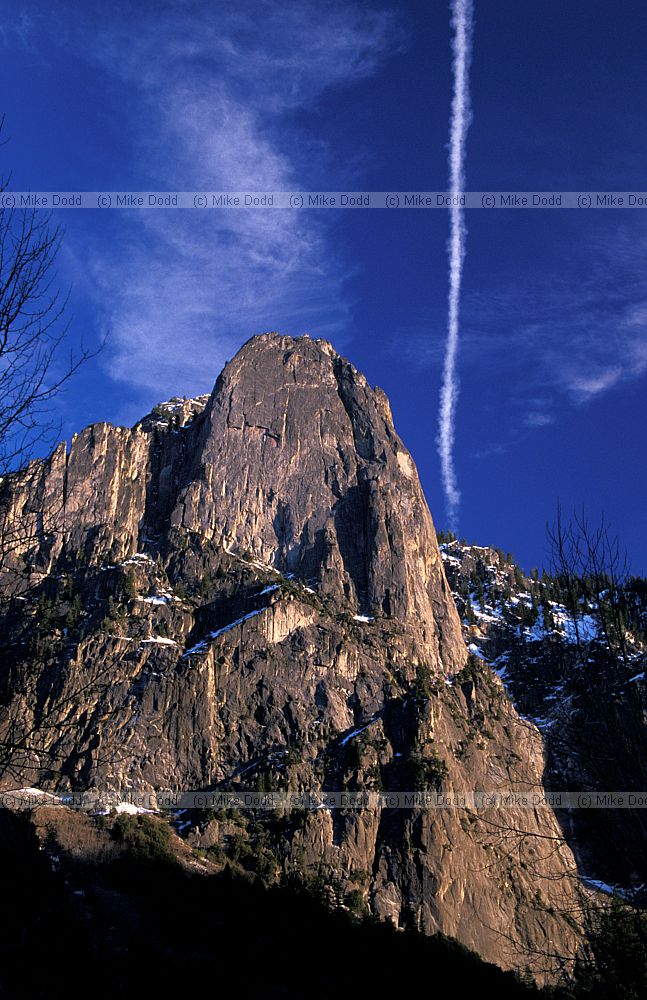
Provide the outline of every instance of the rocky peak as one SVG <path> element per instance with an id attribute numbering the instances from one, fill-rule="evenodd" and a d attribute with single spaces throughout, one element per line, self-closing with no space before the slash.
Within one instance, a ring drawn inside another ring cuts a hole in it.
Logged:
<path id="1" fill-rule="evenodd" d="M 358 612 L 416 619 L 430 635 L 440 628 L 456 634 L 458 623 L 451 610 L 437 622 L 445 585 L 434 529 L 413 461 L 395 431 L 383 392 L 370 388 L 365 378 L 325 341 L 266 334 L 248 341 L 221 374 L 207 407 L 193 453 L 196 461 L 186 486 L 179 489 L 169 525 L 198 533 L 237 554 L 248 553 L 259 562 L 316 582 L 326 592 L 340 596 Z"/>

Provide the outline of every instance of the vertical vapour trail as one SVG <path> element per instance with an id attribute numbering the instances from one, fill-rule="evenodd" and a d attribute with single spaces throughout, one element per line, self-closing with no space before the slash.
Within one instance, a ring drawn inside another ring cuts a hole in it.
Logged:
<path id="1" fill-rule="evenodd" d="M 455 415 L 458 392 L 456 365 L 459 336 L 459 312 L 466 232 L 462 208 L 457 197 L 453 197 L 450 209 L 450 235 L 448 243 L 449 269 L 448 327 L 440 397 L 438 446 L 449 527 L 453 530 L 457 529 L 460 494 L 457 483 L 453 454 Z M 471 118 L 469 87 L 469 68 L 471 56 L 473 21 L 473 0 L 451 0 L 452 15 L 453 87 L 449 151 L 449 189 L 452 196 L 459 195 L 464 188 L 464 161 L 466 137 Z"/>

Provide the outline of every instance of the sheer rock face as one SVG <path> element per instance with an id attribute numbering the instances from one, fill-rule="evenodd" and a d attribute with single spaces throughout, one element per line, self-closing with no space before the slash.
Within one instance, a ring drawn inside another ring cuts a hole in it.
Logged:
<path id="1" fill-rule="evenodd" d="M 210 398 L 161 405 L 132 430 L 101 425 L 88 428 L 30 473 L 29 489 L 18 488 L 9 514 L 27 526 L 23 545 L 39 605 L 24 591 L 17 631 L 6 648 L 8 668 L 0 728 L 22 739 L 4 772 L 3 785 L 44 783 L 59 788 L 137 789 L 276 786 L 302 790 L 345 789 L 542 790 L 543 750 L 538 730 L 519 719 L 494 674 L 467 659 L 458 617 L 444 575 L 431 519 L 412 459 L 395 432 L 386 398 L 323 341 L 268 334 L 249 341 L 223 371 Z M 314 870 L 322 861 L 379 916 L 429 932 L 441 929 L 503 966 L 528 965 L 542 973 L 549 951 L 573 955 L 578 935 L 558 911 L 577 908 L 570 852 L 561 844 L 556 819 L 546 808 L 471 815 L 461 809 L 307 812 L 274 847 L 279 866 Z M 43 596 L 73 614 L 38 631 Z M 216 821 L 191 833 L 196 843 L 228 845 Z"/>
<path id="2" fill-rule="evenodd" d="M 412 459 L 395 432 L 388 403 L 380 389 L 372 390 L 363 377 L 325 342 L 268 335 L 251 340 L 223 371 L 207 408 L 189 481 L 180 491 L 169 521 L 174 526 L 194 531 L 233 552 L 250 552 L 253 558 L 304 579 L 314 579 L 323 592 L 343 597 L 357 613 L 415 620 L 428 642 L 437 635 L 446 640 L 444 652 L 450 666 L 459 663 L 458 620 L 446 598 L 446 585 L 432 523 Z"/>
<path id="3" fill-rule="evenodd" d="M 436 666 L 458 669 L 465 661 L 459 622 L 448 591 L 432 522 L 413 461 L 394 429 L 388 401 L 380 389 L 373 390 L 351 364 L 337 355 L 327 342 L 268 334 L 251 339 L 224 369 L 209 400 L 164 403 L 133 429 L 96 424 L 74 437 L 69 455 L 62 444 L 41 471 L 37 492 L 45 512 L 33 510 L 34 534 L 43 538 L 37 565 L 48 570 L 60 554 L 82 555 L 91 561 L 124 559 L 135 550 L 167 551 L 179 534 L 193 533 L 223 549 L 313 581 L 322 592 L 344 601 L 353 612 L 413 621 Z M 22 516 L 23 497 L 15 505 Z"/>

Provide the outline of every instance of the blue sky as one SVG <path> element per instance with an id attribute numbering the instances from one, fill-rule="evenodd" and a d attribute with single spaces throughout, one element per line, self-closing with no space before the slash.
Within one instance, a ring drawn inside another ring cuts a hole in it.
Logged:
<path id="1" fill-rule="evenodd" d="M 447 185 L 447 146 L 451 83 L 449 11 L 446 2 L 414 0 L 397 3 L 251 0 L 241 3 L 23 3 L 19 9 L 3 0 L 0 21 L 0 82 L 9 144 L 1 150 L 16 190 L 444 190 Z M 92 346 L 107 336 L 106 348 L 79 376 L 59 406 L 66 435 L 95 420 L 131 423 L 161 398 L 209 391 L 222 365 L 251 334 L 271 329 L 327 337 L 390 396 L 397 428 L 415 457 L 437 527 L 446 523 L 435 440 L 441 368 L 446 327 L 448 218 L 443 212 L 107 212 L 60 213 L 66 230 L 58 277 L 70 290 L 71 333 Z M 467 212 L 468 240 L 463 284 L 455 460 L 461 492 L 460 534 L 513 551 L 528 569 L 545 558 L 545 526 L 560 499 L 565 509 L 585 503 L 594 519 L 602 510 L 629 550 L 634 571 L 647 572 L 645 417 L 647 366 L 647 215 L 638 211 L 497 211 Z M 468 190 L 644 190 L 647 155 L 647 7 L 631 0 L 571 0 L 567 3 L 477 0 L 471 86 L 474 117 L 466 145 Z"/>

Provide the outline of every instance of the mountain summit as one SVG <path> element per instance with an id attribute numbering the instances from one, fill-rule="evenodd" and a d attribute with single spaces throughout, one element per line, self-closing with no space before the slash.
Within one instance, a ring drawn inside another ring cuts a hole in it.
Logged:
<path id="1" fill-rule="evenodd" d="M 459 623 L 447 591 L 432 520 L 411 457 L 395 431 L 387 398 L 379 388 L 371 389 L 364 377 L 325 341 L 265 334 L 249 340 L 221 374 L 209 399 L 163 404 L 131 430 L 102 424 L 90 426 L 73 440 L 69 453 L 63 444 L 43 467 L 40 489 L 50 510 L 64 510 L 66 528 L 46 533 L 37 558 L 47 571 L 61 555 L 69 559 L 79 554 L 91 562 L 122 559 L 136 551 L 153 554 L 170 549 L 175 538 L 196 535 L 218 549 L 315 583 L 322 593 L 343 600 L 353 612 L 416 622 L 421 636 L 450 669 L 465 663 Z"/>

